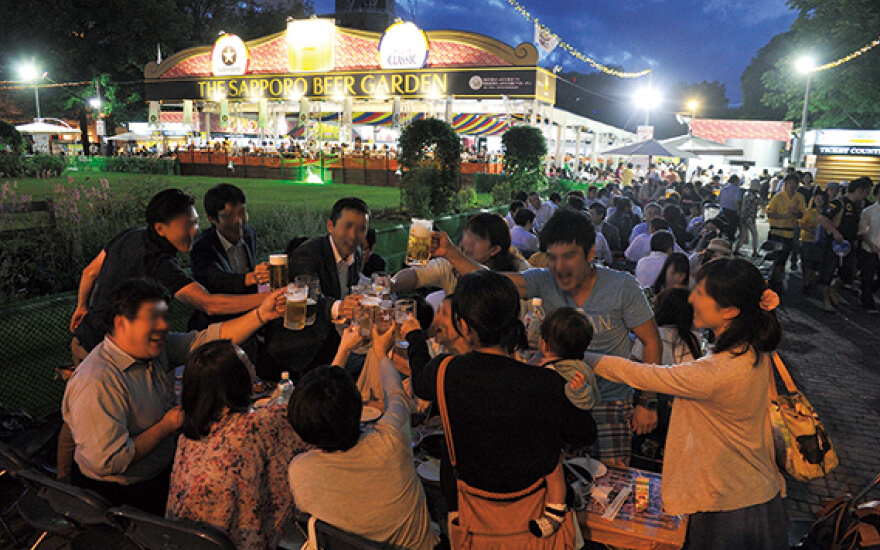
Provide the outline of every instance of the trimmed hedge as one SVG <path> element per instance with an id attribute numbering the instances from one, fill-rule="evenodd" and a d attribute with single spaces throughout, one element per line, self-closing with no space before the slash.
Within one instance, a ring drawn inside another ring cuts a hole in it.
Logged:
<path id="1" fill-rule="evenodd" d="M 177 159 L 163 159 L 132 157 L 104 157 L 106 171 L 115 172 L 170 175 L 179 174 L 179 164 Z"/>

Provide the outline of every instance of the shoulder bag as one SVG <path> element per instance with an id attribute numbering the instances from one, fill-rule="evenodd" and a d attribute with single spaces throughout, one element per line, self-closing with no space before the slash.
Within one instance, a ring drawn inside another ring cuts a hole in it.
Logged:
<path id="1" fill-rule="evenodd" d="M 449 536 L 452 550 L 505 550 L 509 549 L 538 550 L 575 550 L 575 515 L 569 510 L 565 520 L 555 534 L 548 538 L 537 538 L 528 529 L 529 520 L 541 517 L 545 508 L 546 484 L 543 478 L 523 490 L 513 493 L 495 493 L 472 487 L 460 479 L 456 470 L 458 517 L 450 513 Z M 437 376 L 437 400 L 444 430 L 451 466 L 456 469 L 456 457 L 445 398 L 445 375 L 447 367 L 452 357 L 447 357 L 440 365 Z"/>

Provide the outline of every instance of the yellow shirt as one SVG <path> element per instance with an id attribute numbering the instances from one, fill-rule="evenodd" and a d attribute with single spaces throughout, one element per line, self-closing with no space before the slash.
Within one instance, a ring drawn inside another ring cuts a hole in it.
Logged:
<path id="1" fill-rule="evenodd" d="M 621 186 L 623 187 L 630 186 L 634 177 L 634 173 L 630 168 L 625 168 L 621 173 Z"/>
<path id="2" fill-rule="evenodd" d="M 793 216 L 783 219 L 776 219 L 770 218 L 770 214 L 781 215 L 789 215 L 789 209 L 792 205 L 796 206 L 802 213 L 806 211 L 806 206 L 804 198 L 800 193 L 795 192 L 793 197 L 789 197 L 783 190 L 772 197 L 766 209 L 768 216 L 772 232 L 783 238 L 793 238 L 797 217 Z"/>
<path id="3" fill-rule="evenodd" d="M 801 233 L 800 241 L 803 242 L 812 243 L 815 239 L 815 232 L 818 226 L 819 222 L 818 220 L 819 214 L 818 210 L 814 207 L 810 207 L 804 214 L 800 221 Z"/>

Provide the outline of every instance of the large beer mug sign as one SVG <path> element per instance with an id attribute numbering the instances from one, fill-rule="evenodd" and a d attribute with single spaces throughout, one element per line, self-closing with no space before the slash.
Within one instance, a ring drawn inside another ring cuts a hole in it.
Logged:
<path id="1" fill-rule="evenodd" d="M 270 272 L 270 280 L 269 284 L 272 291 L 287 287 L 289 281 L 288 270 L 288 258 L 286 254 L 273 254 L 269 256 Z"/>
<path id="2" fill-rule="evenodd" d="M 288 285 L 286 293 L 286 307 L 284 319 L 284 327 L 291 330 L 302 330 L 306 325 L 306 314 L 309 289 L 307 285 L 295 283 Z"/>
<path id="3" fill-rule="evenodd" d="M 414 266 L 427 266 L 430 259 L 431 248 L 432 220 L 417 219 L 413 218 L 410 230 L 407 249 L 406 260 L 407 265 Z"/>

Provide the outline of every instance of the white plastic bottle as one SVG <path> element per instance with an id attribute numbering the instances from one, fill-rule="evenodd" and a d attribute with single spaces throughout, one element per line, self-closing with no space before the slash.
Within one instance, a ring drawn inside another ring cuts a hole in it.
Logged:
<path id="1" fill-rule="evenodd" d="M 541 336 L 541 328 L 545 315 L 542 306 L 542 298 L 533 298 L 531 302 L 531 306 L 524 318 L 524 322 L 527 333 L 529 351 L 529 355 L 532 356 L 539 352 L 540 345 L 539 344 Z"/>
<path id="2" fill-rule="evenodd" d="M 294 385 L 290 379 L 288 370 L 281 373 L 281 378 L 276 389 L 276 403 L 283 405 L 287 405 L 294 389 Z"/>

